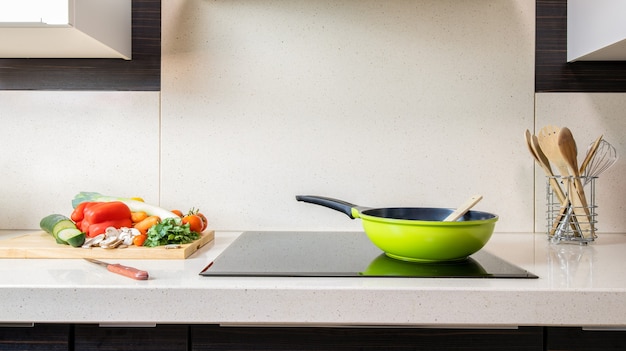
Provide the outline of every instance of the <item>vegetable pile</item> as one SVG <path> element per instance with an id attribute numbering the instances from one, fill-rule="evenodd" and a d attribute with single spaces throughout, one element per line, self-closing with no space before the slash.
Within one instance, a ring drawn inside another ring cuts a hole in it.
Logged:
<path id="1" fill-rule="evenodd" d="M 105 248 L 126 247 L 130 245 L 152 247 L 171 244 L 186 244 L 198 239 L 208 225 L 207 219 L 198 209 L 192 208 L 185 215 L 179 210 L 169 211 L 160 207 L 147 204 L 138 198 L 126 198 L 106 196 L 93 192 L 81 192 L 72 200 L 73 212 L 69 218 L 61 214 L 52 214 L 45 217 L 40 221 L 40 227 L 46 232 L 53 236 L 58 244 L 89 248 L 94 246 L 93 241 L 101 242 L 105 238 L 115 233 L 127 232 L 131 236 L 116 245 L 100 245 Z"/>

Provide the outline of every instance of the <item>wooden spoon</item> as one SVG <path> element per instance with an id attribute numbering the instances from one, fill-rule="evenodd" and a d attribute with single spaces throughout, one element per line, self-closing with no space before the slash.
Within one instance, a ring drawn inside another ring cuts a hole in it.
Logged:
<path id="1" fill-rule="evenodd" d="M 567 200 L 566 197 L 557 181 L 551 168 L 550 163 L 538 143 L 537 137 L 531 134 L 529 130 L 526 130 L 525 135 L 527 145 L 536 162 L 538 163 L 545 173 L 549 178 L 549 182 L 562 205 L 565 204 Z"/>
<path id="2" fill-rule="evenodd" d="M 591 218 L 582 183 L 580 179 L 580 173 L 577 161 L 577 148 L 575 140 L 570 130 L 566 126 L 558 132 L 557 142 L 560 152 L 574 178 L 573 179 L 573 188 L 570 194 L 574 213 L 577 217 L 584 216 L 588 219 L 586 222 L 578 221 L 582 231 L 581 235 L 586 238 L 593 236 L 593 229 L 591 225 L 592 220 Z"/>
<path id="3" fill-rule="evenodd" d="M 603 136 L 601 134 L 594 142 L 589 148 L 587 152 L 586 156 L 581 165 L 579 170 L 580 174 L 585 174 L 588 165 L 591 160 L 594 156 L 602 140 Z"/>
<path id="4" fill-rule="evenodd" d="M 548 177 L 549 183 L 557 197 L 561 205 L 559 213 L 553 222 L 552 227 L 548 233 L 553 236 L 566 215 L 568 208 L 570 208 L 569 201 L 566 196 L 554 175 L 550 166 L 550 162 L 549 161 L 543 152 L 538 142 L 538 138 L 534 135 L 531 135 L 530 131 L 526 130 L 525 135 L 527 143 L 531 153 L 542 168 Z M 576 230 L 574 223 L 572 223 L 572 229 Z"/>

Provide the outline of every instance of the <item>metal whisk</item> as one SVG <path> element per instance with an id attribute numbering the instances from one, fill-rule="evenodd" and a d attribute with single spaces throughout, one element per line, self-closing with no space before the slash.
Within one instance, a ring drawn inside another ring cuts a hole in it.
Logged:
<path id="1" fill-rule="evenodd" d="M 615 147 L 605 140 L 601 140 L 598 148 L 592 158 L 591 158 L 583 175 L 585 178 L 585 185 L 593 178 L 597 177 L 608 169 L 617 161 L 618 157 Z"/>
<path id="2" fill-rule="evenodd" d="M 618 158 L 617 152 L 614 146 L 602 139 L 599 143 L 593 155 L 590 159 L 582 175 L 584 179 L 583 184 L 585 186 L 593 179 L 597 178 L 601 174 L 614 165 Z M 570 222 L 573 212 L 572 206 L 568 204 L 568 208 L 556 230 L 555 233 L 564 233 L 570 224 Z M 581 234 L 581 230 L 576 223 L 572 224 L 576 227 L 575 231 Z M 560 239 L 556 234 L 552 241 L 557 243 Z M 587 150 L 588 154 L 593 147 L 595 143 L 591 143 Z"/>

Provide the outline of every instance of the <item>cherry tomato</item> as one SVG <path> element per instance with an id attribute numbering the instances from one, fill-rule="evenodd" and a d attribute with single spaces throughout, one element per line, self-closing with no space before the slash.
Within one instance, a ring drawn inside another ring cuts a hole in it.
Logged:
<path id="1" fill-rule="evenodd" d="M 143 246 L 144 243 L 147 238 L 147 235 L 143 234 L 142 234 L 135 236 L 133 239 L 133 244 L 136 246 Z"/>
<path id="2" fill-rule="evenodd" d="M 173 210 L 171 210 L 171 212 L 177 215 L 177 216 L 182 218 L 183 216 L 183 215 L 182 211 L 175 209 Z"/>
<path id="3" fill-rule="evenodd" d="M 206 217 L 201 213 L 199 209 L 192 208 L 188 211 L 187 216 L 189 216 L 194 215 L 199 217 L 202 221 L 202 225 L 200 233 L 201 232 L 203 232 L 208 226 L 208 221 Z"/>
<path id="4" fill-rule="evenodd" d="M 203 223 L 201 218 L 198 216 L 193 214 L 191 215 L 187 215 L 182 218 L 182 223 L 185 224 L 189 223 L 190 230 L 193 232 L 201 233 L 202 231 L 202 227 Z"/>
<path id="5" fill-rule="evenodd" d="M 195 214 L 197 215 L 196 216 L 200 217 L 202 221 L 203 225 L 202 226 L 202 231 L 204 231 L 208 226 L 208 222 L 207 218 L 201 213 L 199 212 Z"/>

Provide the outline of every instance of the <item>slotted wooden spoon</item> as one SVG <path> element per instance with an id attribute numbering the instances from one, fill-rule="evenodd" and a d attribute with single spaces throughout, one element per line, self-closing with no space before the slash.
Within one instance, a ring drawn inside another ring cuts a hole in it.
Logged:
<path id="1" fill-rule="evenodd" d="M 537 137 L 539 146 L 546 156 L 549 161 L 557 168 L 564 184 L 566 183 L 570 174 L 568 167 L 568 164 L 562 155 L 558 143 L 558 135 L 560 131 L 558 127 L 549 125 L 541 128 Z"/>

